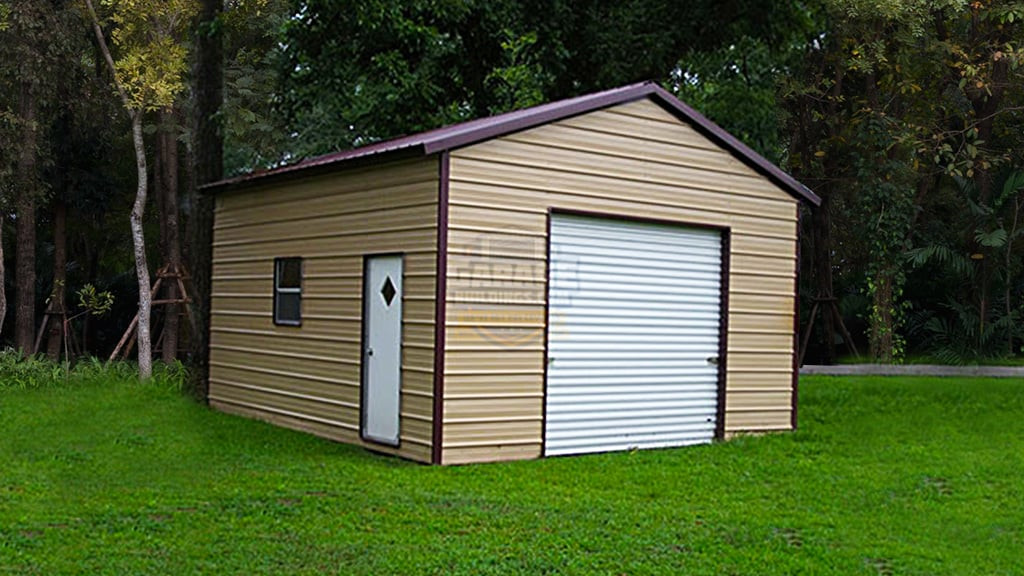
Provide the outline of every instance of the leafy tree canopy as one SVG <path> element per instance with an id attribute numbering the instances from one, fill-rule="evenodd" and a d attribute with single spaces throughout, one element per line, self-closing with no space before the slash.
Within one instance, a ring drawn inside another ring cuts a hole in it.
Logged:
<path id="1" fill-rule="evenodd" d="M 678 68 L 681 54 L 699 55 L 754 39 L 769 50 L 791 42 L 792 35 L 806 26 L 809 16 L 799 4 L 758 0 L 679 2 L 660 0 L 630 0 L 621 2 L 549 0 L 392 0 L 352 1 L 304 0 L 285 25 L 281 64 L 280 108 L 286 116 L 297 156 L 342 148 L 485 115 L 647 79 L 666 80 Z"/>

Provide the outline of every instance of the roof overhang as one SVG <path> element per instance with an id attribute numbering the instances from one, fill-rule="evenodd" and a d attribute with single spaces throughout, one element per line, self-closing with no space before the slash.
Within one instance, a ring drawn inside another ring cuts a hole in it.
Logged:
<path id="1" fill-rule="evenodd" d="M 444 127 L 429 131 L 304 160 L 294 164 L 249 174 L 204 185 L 201 190 L 212 193 L 241 189 L 294 177 L 306 177 L 331 171 L 387 162 L 405 158 L 420 157 L 467 146 L 516 132 L 617 105 L 648 98 L 732 154 L 751 168 L 796 198 L 818 207 L 821 201 L 814 192 L 654 82 L 644 82 Z"/>

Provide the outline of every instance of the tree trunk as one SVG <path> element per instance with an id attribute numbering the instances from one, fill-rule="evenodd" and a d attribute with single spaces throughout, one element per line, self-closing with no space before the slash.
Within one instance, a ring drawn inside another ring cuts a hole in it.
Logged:
<path id="1" fill-rule="evenodd" d="M 873 312 L 870 316 L 869 332 L 870 336 L 870 352 L 873 362 L 887 364 L 894 360 L 894 327 L 893 308 L 894 304 L 893 293 L 893 272 L 888 269 L 883 269 L 872 278 L 875 285 L 872 302 Z"/>
<path id="2" fill-rule="evenodd" d="M 131 228 L 139 294 L 139 303 L 137 335 L 139 374 L 141 379 L 148 380 L 152 374 L 152 352 L 150 330 L 150 315 L 151 309 L 150 282 L 146 257 L 143 219 L 147 194 L 147 169 L 142 124 L 144 110 L 132 108 L 132 103 L 124 89 L 117 79 L 116 67 L 108 47 L 91 0 L 85 0 L 99 47 L 114 79 L 114 84 L 131 120 L 133 140 L 137 164 L 137 193 L 130 217 Z"/>
<path id="3" fill-rule="evenodd" d="M 193 343 L 196 393 L 205 399 L 208 384 L 209 336 L 212 252 L 213 199 L 208 195 L 198 195 L 197 185 L 218 181 L 223 175 L 223 138 L 220 125 L 217 119 L 223 98 L 223 39 L 220 26 L 209 26 L 220 18 L 224 0 L 201 0 L 197 41 L 198 53 L 195 74 L 194 132 L 196 136 L 194 150 L 194 181 L 190 183 L 189 203 L 191 210 L 190 228 L 192 232 L 190 270 L 194 284 L 196 297 L 193 303 L 193 317 L 195 321 Z"/>
<path id="4" fill-rule="evenodd" d="M 2 336 L 7 309 L 7 302 L 5 286 L 6 278 L 6 271 L 4 265 L 3 226 L 7 214 L 4 210 L 0 214 L 0 336 Z"/>
<path id="5" fill-rule="evenodd" d="M 1022 197 L 1018 195 L 1014 200 L 1014 214 L 1005 249 L 1005 274 L 1006 276 L 1004 281 L 1005 289 L 1004 299 L 1005 303 L 1005 312 L 1007 317 L 1012 315 L 1014 308 L 1012 302 L 1013 272 L 1013 260 L 1012 255 L 1013 239 L 1016 235 L 1022 203 Z M 1014 330 L 1007 330 L 1007 355 L 1012 358 L 1015 355 L 1014 342 Z M 0 315 L 0 324 L 2 324 L 2 315 Z M 2 281 L 2 273 L 0 273 L 0 281 Z"/>
<path id="6" fill-rule="evenodd" d="M 15 347 L 26 354 L 30 354 L 34 345 L 35 320 L 36 248 L 36 161 L 37 133 L 35 124 L 36 102 L 27 83 L 22 83 L 19 106 L 22 125 L 22 142 L 18 162 L 18 174 L 16 240 Z"/>
<path id="7" fill-rule="evenodd" d="M 163 194 L 161 219 L 164 243 L 164 262 L 174 273 L 180 273 L 182 260 L 179 230 L 178 197 L 178 150 L 176 134 L 176 118 L 172 108 L 167 108 L 161 111 L 161 145 L 163 185 L 161 190 Z M 169 363 L 177 360 L 180 307 L 176 304 L 167 304 L 164 309 L 164 319 L 162 354 L 163 361 Z M 179 298 L 177 282 L 165 282 L 165 298 L 171 300 Z"/>
<path id="8" fill-rule="evenodd" d="M 1004 58 L 993 63 L 990 90 L 969 92 L 969 97 L 975 116 L 978 120 L 975 126 L 977 133 L 976 139 L 987 144 L 991 142 L 995 121 L 995 117 L 1003 105 L 1003 99 L 1009 73 L 1009 61 Z M 975 168 L 975 175 L 974 179 L 979 193 L 979 204 L 986 206 L 990 203 L 993 193 L 993 175 L 991 170 L 979 164 Z"/>
<path id="9" fill-rule="evenodd" d="M 54 204 L 54 229 L 53 233 L 54 253 L 53 287 L 51 295 L 51 303 L 49 309 L 55 313 L 48 316 L 47 320 L 48 330 L 47 353 L 48 357 L 55 361 L 60 357 L 63 334 L 63 313 L 65 309 L 66 279 L 66 250 L 67 246 L 66 227 L 66 204 L 63 199 L 55 199 Z"/>
<path id="10" fill-rule="evenodd" d="M 139 299 L 137 337 L 139 374 L 141 379 L 146 380 L 152 376 L 152 352 L 150 328 L 151 299 L 150 294 L 150 280 L 146 256 L 143 220 L 147 194 L 147 168 L 143 135 L 142 118 L 143 112 L 140 110 L 130 111 L 131 117 L 133 140 L 137 163 L 137 193 L 130 216 L 130 220 L 138 286 Z"/>
<path id="11" fill-rule="evenodd" d="M 833 278 L 831 256 L 831 219 L 829 195 L 823 188 L 820 196 L 822 200 L 821 205 L 812 210 L 812 220 L 811 224 L 813 245 L 812 250 L 812 255 L 814 267 L 814 276 L 816 283 L 815 297 L 825 299 L 834 298 Z M 822 302 L 821 310 L 824 327 L 824 333 L 825 355 L 822 362 L 829 365 L 836 363 L 835 333 L 836 335 L 835 318 L 831 311 L 832 302 Z M 813 330 L 814 326 L 808 326 L 807 330 Z"/>

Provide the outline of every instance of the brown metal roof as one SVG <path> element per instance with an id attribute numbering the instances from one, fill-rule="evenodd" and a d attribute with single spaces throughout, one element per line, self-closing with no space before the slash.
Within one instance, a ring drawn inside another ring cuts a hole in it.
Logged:
<path id="1" fill-rule="evenodd" d="M 295 164 L 249 174 L 209 184 L 202 188 L 211 191 L 234 189 L 274 177 L 344 167 L 358 163 L 382 161 L 402 156 L 428 155 L 469 145 L 504 135 L 601 109 L 645 98 L 649 98 L 683 121 L 690 124 L 706 137 L 733 153 L 736 157 L 798 199 L 807 201 L 816 206 L 820 204 L 820 198 L 808 188 L 654 82 L 649 81 L 600 92 L 452 125 L 344 151 L 307 159 Z"/>

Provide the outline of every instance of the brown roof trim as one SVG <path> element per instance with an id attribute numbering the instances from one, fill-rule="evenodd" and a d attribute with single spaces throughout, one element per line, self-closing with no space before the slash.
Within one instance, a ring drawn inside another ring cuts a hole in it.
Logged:
<path id="1" fill-rule="evenodd" d="M 399 155 L 427 155 L 449 150 L 612 106 L 646 98 L 650 98 L 672 114 L 695 127 L 699 132 L 729 151 L 746 164 L 798 199 L 806 201 L 817 206 L 821 200 L 809 189 L 654 82 L 649 81 L 609 90 L 461 123 L 362 147 L 309 159 L 296 164 L 262 172 L 258 172 L 206 185 L 202 190 L 212 192 L 237 188 L 265 178 L 300 172 L 307 176 L 307 170 L 339 167 L 394 158 Z"/>
<path id="2" fill-rule="evenodd" d="M 426 155 L 421 148 L 404 148 L 349 156 L 349 152 L 362 151 L 369 146 L 340 153 L 335 153 L 308 159 L 297 163 L 266 170 L 262 170 L 199 186 L 200 194 L 214 194 L 247 188 L 251 186 L 262 185 L 286 179 L 310 177 L 338 170 L 378 165 L 390 161 L 422 157 Z"/>

